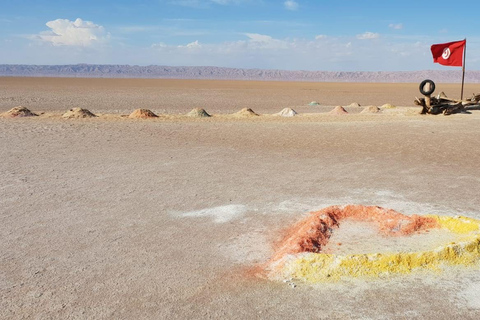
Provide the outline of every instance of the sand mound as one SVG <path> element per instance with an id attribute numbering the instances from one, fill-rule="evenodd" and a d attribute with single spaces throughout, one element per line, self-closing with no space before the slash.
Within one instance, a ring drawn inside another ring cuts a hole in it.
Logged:
<path id="1" fill-rule="evenodd" d="M 348 114 L 348 112 L 341 106 L 336 106 L 334 109 L 329 112 L 329 114 L 340 115 Z"/>
<path id="2" fill-rule="evenodd" d="M 244 108 L 242 109 L 236 113 L 234 115 L 238 117 L 251 117 L 260 116 L 256 113 L 252 110 L 253 109 L 248 108 Z"/>
<path id="3" fill-rule="evenodd" d="M 313 101 L 308 104 L 308 105 L 312 106 L 316 106 L 320 105 L 317 101 Z"/>
<path id="4" fill-rule="evenodd" d="M 371 105 L 373 106 L 368 106 L 363 109 L 360 113 L 377 113 L 381 111 L 377 106 L 375 106 Z"/>
<path id="5" fill-rule="evenodd" d="M 90 110 L 79 108 L 72 108 L 62 115 L 62 117 L 67 119 L 74 118 L 87 118 L 96 117 L 96 115 L 89 111 Z"/>
<path id="6" fill-rule="evenodd" d="M 27 108 L 25 107 L 19 106 L 11 109 L 5 113 L 4 112 L 3 116 L 8 117 L 25 117 L 38 116 L 38 115 L 32 112 Z"/>
<path id="7" fill-rule="evenodd" d="M 397 107 L 391 104 L 387 103 L 383 105 L 379 108 L 384 109 L 392 109 Z"/>
<path id="8" fill-rule="evenodd" d="M 187 112 L 187 116 L 194 117 L 211 117 L 211 115 L 206 112 L 203 108 L 195 108 L 188 113 Z"/>
<path id="9" fill-rule="evenodd" d="M 358 103 L 356 102 L 354 102 L 347 106 L 348 107 L 357 107 L 357 108 L 362 106 Z"/>
<path id="10" fill-rule="evenodd" d="M 148 109 L 135 109 L 129 116 L 129 118 L 142 119 L 150 118 L 154 118 L 158 117 L 158 116 Z"/>
<path id="11" fill-rule="evenodd" d="M 297 115 L 298 113 L 294 110 L 290 108 L 285 108 L 278 113 L 275 114 L 277 115 L 285 117 L 292 117 Z"/>

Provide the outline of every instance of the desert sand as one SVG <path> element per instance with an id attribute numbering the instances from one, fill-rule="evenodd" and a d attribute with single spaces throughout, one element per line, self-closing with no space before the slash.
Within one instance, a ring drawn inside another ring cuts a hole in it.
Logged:
<path id="1" fill-rule="evenodd" d="M 331 205 L 360 204 L 387 207 L 408 215 L 434 214 L 480 218 L 480 109 L 449 116 L 418 115 L 412 101 L 419 95 L 418 84 L 375 84 L 180 80 L 17 78 L 0 78 L 0 114 L 20 105 L 39 115 L 34 117 L 0 119 L 0 318 L 5 319 L 280 319 L 359 319 L 478 319 L 480 315 L 480 269 L 477 265 L 449 268 L 441 272 L 422 271 L 377 279 L 345 279 L 338 282 L 315 284 L 278 282 L 255 276 L 254 268 L 270 259 L 285 230 L 312 212 Z M 73 108 L 88 109 L 98 117 L 65 119 L 61 115 Z M 132 119 L 127 116 L 137 109 L 149 109 L 160 117 L 148 119 Z M 459 84 L 437 84 L 437 89 L 454 98 L 459 96 Z M 381 106 L 388 103 L 398 107 L 375 113 L 360 113 L 367 106 Z M 232 115 L 247 107 L 260 115 L 246 118 Z M 186 116 L 194 108 L 204 108 L 212 117 Z M 285 108 L 292 108 L 299 114 L 289 118 L 273 115 Z M 466 85 L 466 96 L 480 92 L 479 86 Z M 343 106 L 348 114 L 328 114 L 336 106 Z M 318 101 L 320 106 L 309 106 L 310 101 Z M 349 106 L 356 101 L 361 107 Z"/>

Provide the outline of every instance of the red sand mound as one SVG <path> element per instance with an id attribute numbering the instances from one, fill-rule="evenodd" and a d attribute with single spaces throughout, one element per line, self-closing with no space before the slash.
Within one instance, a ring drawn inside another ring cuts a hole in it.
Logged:
<path id="1" fill-rule="evenodd" d="M 334 109 L 329 112 L 329 114 L 340 115 L 344 115 L 349 113 L 341 106 L 336 106 Z"/>
<path id="2" fill-rule="evenodd" d="M 28 109 L 25 107 L 19 106 L 11 109 L 2 115 L 5 117 L 27 117 L 36 116 L 38 115 L 32 112 Z"/>
<path id="3" fill-rule="evenodd" d="M 129 116 L 129 118 L 141 119 L 152 118 L 157 118 L 158 116 L 148 109 L 135 109 Z"/>
<path id="4" fill-rule="evenodd" d="M 274 261 L 278 260 L 287 254 L 294 254 L 302 252 L 322 252 L 322 247 L 326 245 L 330 238 L 334 229 L 339 227 L 341 220 L 348 218 L 353 220 L 371 222 L 377 224 L 380 233 L 389 236 L 402 236 L 411 234 L 418 231 L 430 229 L 438 226 L 437 221 L 433 218 L 414 215 L 412 216 L 407 216 L 390 209 L 386 209 L 375 206 L 348 205 L 344 207 L 336 206 L 327 207 L 319 211 L 310 213 L 310 215 L 286 231 L 286 234 L 280 243 L 272 259 Z"/>

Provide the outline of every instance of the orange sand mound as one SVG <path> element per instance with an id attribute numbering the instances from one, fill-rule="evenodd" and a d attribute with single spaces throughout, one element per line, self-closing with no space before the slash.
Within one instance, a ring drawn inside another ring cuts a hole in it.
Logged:
<path id="1" fill-rule="evenodd" d="M 280 243 L 271 261 L 276 261 L 288 254 L 294 254 L 302 252 L 312 252 L 317 253 L 322 251 L 322 247 L 326 245 L 330 238 L 334 229 L 339 227 L 339 222 L 344 219 L 348 218 L 354 220 L 376 223 L 380 233 L 389 236 L 403 236 L 432 228 L 439 227 L 438 223 L 434 218 L 415 215 L 407 216 L 393 210 L 374 206 L 348 205 L 343 207 L 339 206 L 333 206 L 325 208 L 319 211 L 313 212 L 306 218 L 287 230 L 286 234 Z"/>
<path id="2" fill-rule="evenodd" d="M 135 109 L 129 116 L 129 118 L 143 119 L 148 118 L 157 118 L 158 116 L 148 109 Z"/>
<path id="3" fill-rule="evenodd" d="M 90 110 L 79 108 L 72 108 L 62 115 L 63 118 L 68 118 L 66 119 L 75 118 L 87 118 L 96 117 L 96 115 L 89 111 Z"/>
<path id="4" fill-rule="evenodd" d="M 11 109 L 2 115 L 5 117 L 27 117 L 36 116 L 38 115 L 32 112 L 27 108 L 25 107 L 19 106 Z"/>
<path id="5" fill-rule="evenodd" d="M 336 106 L 334 109 L 329 112 L 329 114 L 340 115 L 348 114 L 348 112 L 341 106 Z"/>

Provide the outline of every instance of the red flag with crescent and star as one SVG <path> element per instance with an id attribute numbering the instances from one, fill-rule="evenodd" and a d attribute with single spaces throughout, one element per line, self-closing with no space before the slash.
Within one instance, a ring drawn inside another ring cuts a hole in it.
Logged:
<path id="1" fill-rule="evenodd" d="M 442 65 L 449 66 L 459 66 L 459 67 L 463 66 L 463 59 L 464 51 L 466 43 L 466 40 L 458 41 L 440 44 L 435 44 L 431 46 L 431 50 L 433 57 L 434 63 L 438 63 Z"/>

